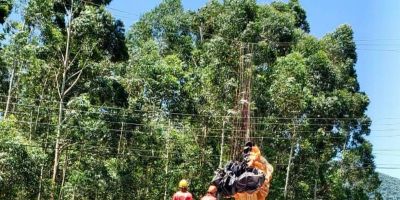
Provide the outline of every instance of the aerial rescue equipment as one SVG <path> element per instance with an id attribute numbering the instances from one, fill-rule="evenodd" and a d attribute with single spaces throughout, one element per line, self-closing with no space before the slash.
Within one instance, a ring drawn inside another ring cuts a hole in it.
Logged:
<path id="1" fill-rule="evenodd" d="M 219 195 L 225 197 L 233 197 L 237 200 L 265 200 L 269 194 L 270 182 L 272 178 L 273 168 L 263 156 L 262 156 L 259 148 L 248 141 L 243 151 L 243 159 L 241 162 L 237 161 L 232 161 L 228 162 L 223 169 L 218 169 L 215 176 L 212 181 L 212 184 L 218 188 Z"/>

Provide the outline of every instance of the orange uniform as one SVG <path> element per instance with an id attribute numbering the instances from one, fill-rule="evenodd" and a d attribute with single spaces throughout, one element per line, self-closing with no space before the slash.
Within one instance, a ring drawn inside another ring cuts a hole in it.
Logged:
<path id="1" fill-rule="evenodd" d="M 210 194 L 207 194 L 207 195 L 201 198 L 201 200 L 216 200 L 218 199 L 214 196 Z"/>
<path id="2" fill-rule="evenodd" d="M 185 192 L 180 191 L 176 192 L 173 196 L 172 200 L 193 200 L 192 194 L 189 192 Z"/>
<path id="3" fill-rule="evenodd" d="M 217 192 L 217 187 L 214 185 L 210 185 L 207 192 L 206 196 L 202 197 L 201 200 L 217 200 L 217 198 L 215 196 Z"/>

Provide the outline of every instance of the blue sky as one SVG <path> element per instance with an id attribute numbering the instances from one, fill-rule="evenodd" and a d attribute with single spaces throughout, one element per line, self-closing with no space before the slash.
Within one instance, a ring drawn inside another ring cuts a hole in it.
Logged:
<path id="1" fill-rule="evenodd" d="M 400 169 L 384 169 L 387 168 L 400 167 L 400 148 L 398 144 L 400 140 L 400 99 L 399 86 L 400 88 L 400 22 L 400 1 L 396 0 L 387 0 L 383 1 L 369 0 L 358 1 L 340 0 L 326 0 L 322 1 L 310 0 L 301 0 L 301 3 L 307 12 L 308 20 L 311 27 L 311 33 L 319 38 L 327 33 L 335 30 L 338 25 L 345 23 L 349 24 L 353 27 L 355 34 L 355 40 L 357 44 L 358 62 L 356 67 L 359 81 L 361 86 L 361 90 L 367 93 L 371 102 L 367 112 L 373 121 L 370 139 L 374 146 L 374 154 L 376 157 L 377 170 L 384 173 L 395 177 L 400 178 Z M 123 20 L 128 29 L 133 23 L 139 19 L 140 15 L 150 10 L 160 3 L 162 0 L 148 0 L 144 1 L 134 0 L 114 0 L 109 6 L 109 10 L 113 13 L 115 17 Z M 182 0 L 186 9 L 196 10 L 207 2 L 206 0 Z M 261 3 L 267 3 L 272 2 L 269 0 L 257 1 Z"/>
<path id="2" fill-rule="evenodd" d="M 362 91 L 366 92 L 370 99 L 370 103 L 367 113 L 372 119 L 371 134 L 369 138 L 374 146 L 374 154 L 376 157 L 377 170 L 384 173 L 395 177 L 400 178 L 400 169 L 386 169 L 384 168 L 400 167 L 400 108 L 398 105 L 400 102 L 400 92 L 399 94 L 400 78 L 397 76 L 400 75 L 400 25 L 398 21 L 400 18 L 400 1 L 396 0 L 387 0 L 383 1 L 369 0 L 362 1 L 330 0 L 319 1 L 303 0 L 302 4 L 306 10 L 311 27 L 311 33 L 316 36 L 320 37 L 333 30 L 340 24 L 345 23 L 350 24 L 353 28 L 357 45 L 358 61 L 356 67 L 358 78 Z"/>

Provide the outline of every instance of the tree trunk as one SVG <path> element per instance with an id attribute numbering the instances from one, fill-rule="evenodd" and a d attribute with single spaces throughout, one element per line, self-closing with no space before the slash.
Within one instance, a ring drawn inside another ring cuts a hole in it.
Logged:
<path id="1" fill-rule="evenodd" d="M 203 23 L 201 23 L 201 25 L 199 27 L 200 37 L 200 41 L 203 42 Z"/>
<path id="2" fill-rule="evenodd" d="M 39 104 L 36 111 L 35 124 L 34 129 L 33 127 L 33 132 L 36 132 L 37 128 L 38 120 L 39 120 L 40 110 L 42 103 L 44 92 L 45 89 L 47 85 L 47 79 L 48 81 L 47 77 L 46 77 L 43 87 L 40 97 L 39 102 Z"/>
<path id="3" fill-rule="evenodd" d="M 29 130 L 30 128 L 29 133 L 29 143 L 31 143 L 32 136 L 32 132 L 33 118 L 33 110 L 31 110 L 30 117 Z"/>
<path id="4" fill-rule="evenodd" d="M 284 193 L 284 199 L 287 199 L 288 188 L 290 173 L 291 163 L 293 155 L 294 147 L 294 143 L 292 143 L 291 146 L 289 158 L 287 169 L 285 182 Z"/>
<path id="5" fill-rule="evenodd" d="M 201 141 L 203 147 L 207 146 L 206 145 L 207 133 L 207 126 L 204 126 L 203 129 L 203 138 L 202 143 Z M 200 166 L 202 169 L 205 159 L 205 155 L 204 151 L 205 152 L 204 148 L 201 149 L 201 155 Z"/>
<path id="6" fill-rule="evenodd" d="M 222 129 L 221 140 L 220 157 L 219 164 L 219 168 L 222 168 L 223 154 L 224 141 L 225 131 L 225 125 L 226 121 L 224 119 Z"/>
<path id="7" fill-rule="evenodd" d="M 317 179 L 315 179 L 314 190 L 314 200 L 317 200 Z"/>
<path id="8" fill-rule="evenodd" d="M 43 175 L 44 165 L 42 165 L 41 168 L 40 173 L 39 186 L 37 200 L 40 200 L 41 199 L 41 195 L 42 185 Z"/>
<path id="9" fill-rule="evenodd" d="M 39 190 L 37 200 L 40 200 L 41 198 L 41 192 L 42 188 L 43 176 L 44 166 L 44 162 L 41 167 L 40 177 L 39 182 Z M 46 138 L 44 149 L 44 151 L 46 151 L 48 146 L 48 139 L 49 131 L 49 127 L 47 127 Z M 37 124 L 37 121 L 36 122 Z"/>
<path id="10" fill-rule="evenodd" d="M 117 153 L 120 154 L 122 140 L 124 131 L 124 127 L 125 123 L 126 122 L 122 121 L 120 134 L 119 139 Z M 125 110 L 123 113 L 123 116 L 125 116 Z"/>
<path id="11" fill-rule="evenodd" d="M 74 185 L 73 189 L 72 200 L 75 200 L 75 193 L 76 187 Z"/>
<path id="12" fill-rule="evenodd" d="M 164 200 L 167 200 L 168 199 L 167 194 L 167 189 L 168 179 L 169 181 L 168 176 L 169 167 L 168 169 L 169 163 L 169 132 L 167 132 L 166 143 L 166 159 L 165 172 L 166 178 L 165 176 L 164 192 Z M 169 121 L 169 126 L 171 126 L 171 124 Z"/>
<path id="13" fill-rule="evenodd" d="M 14 67 L 11 71 L 11 74 L 9 83 L 8 94 L 7 99 L 6 106 L 4 114 L 4 118 L 6 118 L 8 113 L 11 100 L 12 87 L 13 85 L 15 70 L 15 65 Z"/>
<path id="14" fill-rule="evenodd" d="M 294 124 L 293 129 L 293 133 L 291 138 L 291 145 L 289 159 L 287 168 L 285 184 L 284 191 L 284 198 L 287 199 L 288 189 L 290 174 L 290 170 L 292 163 L 293 155 L 294 151 L 295 141 L 294 141 L 296 137 L 296 124 Z"/>
<path id="15" fill-rule="evenodd" d="M 63 187 L 65 182 L 65 178 L 68 165 L 68 150 L 66 150 L 65 157 L 64 165 L 63 170 L 62 180 L 59 194 L 59 199 L 63 199 L 62 192 L 63 194 Z"/>
<path id="16" fill-rule="evenodd" d="M 61 89 L 59 89 L 59 98 L 60 96 L 59 107 L 58 118 L 57 131 L 55 147 L 54 158 L 53 168 L 52 183 L 52 187 L 51 194 L 50 196 L 51 200 L 54 200 L 54 194 L 56 187 L 56 180 L 58 168 L 59 161 L 60 147 L 60 141 L 61 131 L 63 120 L 64 100 L 66 91 L 65 89 L 67 77 L 67 73 L 69 66 L 70 47 L 71 33 L 71 25 L 73 13 L 73 0 L 71 0 L 71 7 L 67 19 L 68 20 L 66 29 L 67 29 L 66 45 L 65 50 L 65 55 L 63 58 L 63 63 L 62 78 Z"/>
<path id="17" fill-rule="evenodd" d="M 242 66 L 243 64 L 244 75 L 243 79 L 244 85 L 243 91 L 244 91 L 243 97 L 244 101 L 243 108 L 244 118 L 243 123 L 244 123 L 245 137 L 245 142 L 251 141 L 250 140 L 251 132 L 251 94 L 252 72 L 252 47 L 248 44 L 247 44 L 245 48 L 244 46 L 243 53 L 241 60 Z M 246 56 L 249 55 L 249 57 Z"/>
<path id="18" fill-rule="evenodd" d="M 59 105 L 58 119 L 57 132 L 55 147 L 54 152 L 53 175 L 52 173 L 52 184 L 51 197 L 50 195 L 51 200 L 54 200 L 54 195 L 56 183 L 57 171 L 58 171 L 59 157 L 60 151 L 59 153 L 60 147 L 60 140 L 63 117 L 64 101 L 63 93 L 65 85 L 65 74 L 64 72 L 63 78 L 63 82 L 61 91 L 62 97 L 60 98 Z"/>

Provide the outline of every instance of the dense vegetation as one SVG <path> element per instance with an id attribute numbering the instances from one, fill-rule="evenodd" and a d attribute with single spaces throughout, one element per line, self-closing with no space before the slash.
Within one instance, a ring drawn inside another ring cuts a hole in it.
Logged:
<path id="1" fill-rule="evenodd" d="M 380 187 L 379 188 L 380 193 L 382 194 L 383 199 L 389 199 L 387 200 L 394 199 L 400 197 L 400 180 L 396 178 L 380 173 L 379 176 L 379 177 L 381 181 L 382 182 Z"/>
<path id="2" fill-rule="evenodd" d="M 237 156 L 247 134 L 261 149 L 275 170 L 269 199 L 367 199 L 371 195 L 381 199 L 377 189 L 380 183 L 375 169 L 371 143 L 364 138 L 369 134 L 371 121 L 364 113 L 370 100 L 359 88 L 354 67 L 357 60 L 352 28 L 348 25 L 342 25 L 321 39 L 311 36 L 305 12 L 297 0 L 258 5 L 255 0 L 212 0 L 196 12 L 184 10 L 179 0 L 164 0 L 158 7 L 147 13 L 125 33 L 124 25 L 109 13 L 105 7 L 112 0 L 29 0 L 23 9 L 21 22 L 6 22 L 3 26 L 8 40 L 2 43 L 0 62 L 1 101 L 2 117 L 0 123 L 0 199 L 169 199 L 181 178 L 190 179 L 190 189 L 197 198 L 204 193 L 217 167 L 228 160 Z"/>
<path id="3" fill-rule="evenodd" d="M 11 0 L 0 0 L 0 22 L 1 24 L 5 22 L 5 20 L 8 16 L 10 13 L 12 9 L 12 5 L 13 5 Z"/>

